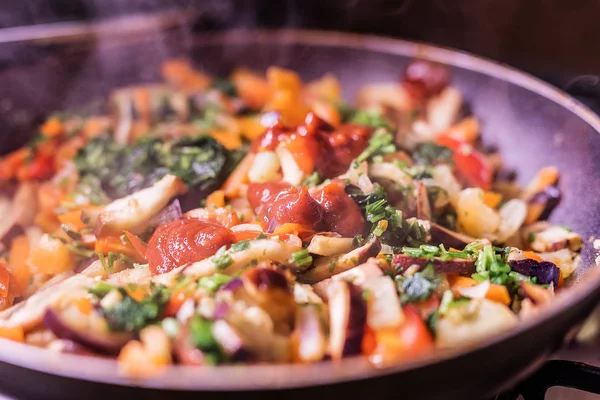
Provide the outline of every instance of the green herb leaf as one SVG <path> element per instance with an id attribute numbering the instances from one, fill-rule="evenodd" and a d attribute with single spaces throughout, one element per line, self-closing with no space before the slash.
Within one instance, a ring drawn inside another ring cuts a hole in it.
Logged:
<path id="1" fill-rule="evenodd" d="M 382 128 L 389 129 L 389 124 L 385 120 L 382 115 L 378 112 L 373 110 L 357 110 L 350 116 L 348 122 L 356 124 L 370 126 L 376 128 Z"/>
<path id="2" fill-rule="evenodd" d="M 367 148 L 356 158 L 356 162 L 360 162 L 365 161 L 371 157 L 376 155 L 380 155 L 391 154 L 396 152 L 396 147 L 394 143 L 393 135 L 384 129 L 377 129 L 374 133 L 370 139 Z"/>
<path id="3" fill-rule="evenodd" d="M 292 257 L 289 261 L 293 264 L 300 268 L 308 266 L 312 264 L 313 260 L 312 256 L 309 254 L 308 250 L 305 249 L 294 252 L 292 255 Z"/>
<path id="4" fill-rule="evenodd" d="M 222 286 L 235 278 L 233 276 L 217 273 L 213 274 L 213 275 L 200 278 L 198 282 L 198 286 L 205 289 L 210 292 L 214 293 Z"/>
<path id="5" fill-rule="evenodd" d="M 109 308 L 103 308 L 102 313 L 106 320 L 109 328 L 112 331 L 138 332 L 145 327 L 158 321 L 163 310 L 170 298 L 170 294 L 163 285 L 151 287 L 151 293 L 140 301 L 138 301 L 131 297 L 126 290 L 122 288 L 118 289 L 123 297 L 122 301 Z"/>
<path id="6" fill-rule="evenodd" d="M 416 162 L 420 164 L 430 165 L 441 164 L 439 163 L 451 164 L 452 162 L 453 153 L 451 149 L 447 147 L 439 145 L 433 142 L 425 142 L 418 145 L 413 153 L 413 157 Z"/>
<path id="7" fill-rule="evenodd" d="M 233 263 L 233 260 L 227 251 L 227 246 L 222 246 L 217 252 L 211 259 L 211 260 L 215 265 L 215 269 L 220 270 L 227 268 L 227 267 Z"/>

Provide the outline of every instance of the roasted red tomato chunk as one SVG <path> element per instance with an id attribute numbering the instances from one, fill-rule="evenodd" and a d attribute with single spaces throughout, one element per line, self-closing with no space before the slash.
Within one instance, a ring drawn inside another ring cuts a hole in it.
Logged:
<path id="1" fill-rule="evenodd" d="M 316 200 L 324 210 L 323 217 L 329 231 L 337 232 L 346 237 L 352 237 L 365 232 L 365 220 L 360 209 L 352 199 L 346 194 L 342 182 L 338 181 L 334 181 L 325 187 L 314 196 Z"/>
<path id="2" fill-rule="evenodd" d="M 174 221 L 158 227 L 150 239 L 146 254 L 151 272 L 156 275 L 167 272 L 186 263 L 204 259 L 213 255 L 223 246 L 232 244 L 234 239 L 233 233 L 221 225 L 211 222 L 190 218 Z"/>

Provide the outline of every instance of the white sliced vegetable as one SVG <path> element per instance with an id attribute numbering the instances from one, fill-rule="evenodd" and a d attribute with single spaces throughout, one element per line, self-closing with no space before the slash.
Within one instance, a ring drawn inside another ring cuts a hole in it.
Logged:
<path id="1" fill-rule="evenodd" d="M 38 291 L 23 303 L 20 303 L 3 312 L 1 316 L 4 320 L 0 320 L 0 325 L 9 326 L 21 326 L 26 330 L 33 328 L 39 325 L 42 321 L 43 316 L 47 307 L 56 306 L 60 308 L 72 301 L 87 295 L 87 288 L 97 282 L 92 278 L 82 275 L 75 275 L 57 284 L 49 286 L 44 289 Z"/>
<path id="2" fill-rule="evenodd" d="M 283 175 L 283 180 L 293 185 L 299 185 L 305 179 L 306 175 L 302 169 L 298 165 L 292 153 L 283 146 L 279 145 L 276 150 L 277 155 L 281 164 L 281 168 Z"/>
<path id="3" fill-rule="evenodd" d="M 309 253 L 325 256 L 334 256 L 352 251 L 353 247 L 353 239 L 320 235 L 315 235 L 307 248 Z"/>
<path id="4" fill-rule="evenodd" d="M 518 322 L 518 318 L 509 308 L 502 304 L 485 299 L 477 299 L 465 304 L 456 305 L 450 307 L 446 314 L 439 317 L 436 333 L 436 345 L 441 348 L 449 348 L 478 342 L 505 331 L 515 326 Z"/>
<path id="5" fill-rule="evenodd" d="M 396 83 L 373 83 L 361 87 L 357 93 L 356 98 L 357 106 L 362 109 L 367 108 L 374 110 L 379 110 L 382 108 L 389 107 L 396 110 L 406 110 L 410 108 L 412 101 L 410 97 L 402 87 L 402 86 Z"/>
<path id="6" fill-rule="evenodd" d="M 186 186 L 181 179 L 173 175 L 167 175 L 152 186 L 141 190 L 131 195 L 118 199 L 107 205 L 97 218 L 95 225 L 95 232 L 97 236 L 115 234 L 122 234 L 123 230 L 127 230 L 133 233 L 140 233 L 145 229 L 147 221 L 154 215 L 167 205 L 176 195 L 183 194 L 186 190 Z"/>
<path id="7" fill-rule="evenodd" d="M 319 305 L 323 304 L 323 300 L 315 292 L 311 286 L 307 284 L 296 283 L 293 290 L 294 294 L 294 299 L 296 303 L 301 304 L 317 304 Z"/>
<path id="8" fill-rule="evenodd" d="M 257 232 L 261 233 L 265 231 L 263 229 L 260 225 L 248 223 L 249 224 L 242 224 L 236 225 L 230 228 L 233 232 L 247 232 L 245 231 L 252 232 Z"/>
<path id="9" fill-rule="evenodd" d="M 401 306 L 396 286 L 392 278 L 388 276 L 377 276 L 366 280 L 362 285 L 355 284 L 366 291 L 365 296 L 367 300 L 367 324 L 372 330 L 377 330 L 396 327 L 403 323 L 404 319 L 404 315 Z"/>
<path id="10" fill-rule="evenodd" d="M 524 201 L 517 199 L 512 199 L 507 202 L 499 209 L 499 213 L 501 220 L 496 237 L 496 241 L 503 243 L 517 232 L 520 228 L 525 220 L 527 213 L 527 206 Z"/>
<path id="11" fill-rule="evenodd" d="M 456 290 L 463 296 L 468 297 L 474 299 L 484 299 L 490 287 L 490 282 L 491 281 L 487 280 L 475 286 L 467 287 L 460 287 Z"/>
<path id="12" fill-rule="evenodd" d="M 449 128 L 457 120 L 462 104 L 462 94 L 456 88 L 448 87 L 437 96 L 429 100 L 426 107 L 427 120 L 432 129 L 437 132 L 440 132 Z"/>
<path id="13" fill-rule="evenodd" d="M 402 170 L 395 164 L 386 162 L 376 163 L 370 165 L 369 170 L 369 176 L 373 178 L 382 179 L 386 179 L 399 184 L 405 187 L 411 186 L 413 182 L 412 177 Z"/>
<path id="14" fill-rule="evenodd" d="M 456 204 L 457 220 L 457 226 L 465 233 L 471 236 L 479 238 L 486 238 L 492 240 L 501 223 L 501 218 L 495 210 L 486 205 L 483 201 L 483 191 L 478 188 L 468 188 L 461 191 L 458 195 Z"/>
<path id="15" fill-rule="evenodd" d="M 374 257 L 379 253 L 380 247 L 378 240 L 375 237 L 364 245 L 344 255 L 327 257 L 322 257 L 314 262 L 314 268 L 310 269 L 304 274 L 297 278 L 304 283 L 315 283 L 331 277 L 331 276 L 348 270 L 364 262 L 370 257 Z"/>
<path id="16" fill-rule="evenodd" d="M 559 268 L 564 279 L 570 277 L 579 265 L 581 259 L 579 255 L 573 252 L 568 249 L 563 249 L 553 252 L 543 252 L 538 254 L 544 261 L 548 261 L 553 263 Z"/>
<path id="17" fill-rule="evenodd" d="M 361 351 L 361 345 L 364 334 L 367 315 L 366 305 L 362 297 L 362 290 L 347 281 L 341 280 L 336 280 L 332 286 L 330 292 L 329 306 L 330 334 L 330 352 L 332 359 L 338 360 L 345 356 L 359 354 Z"/>
<path id="18" fill-rule="evenodd" d="M 327 348 L 327 341 L 319 313 L 314 305 L 304 305 L 297 309 L 294 334 L 297 340 L 297 348 L 295 352 L 299 361 L 304 362 L 317 362 L 324 358 Z"/>
<path id="19" fill-rule="evenodd" d="M 291 261 L 293 253 L 302 249 L 301 247 L 291 245 L 281 240 L 268 239 L 252 240 L 247 249 L 240 251 L 228 250 L 225 254 L 231 259 L 227 266 L 221 269 L 224 273 L 233 274 L 239 271 L 246 266 L 266 260 L 270 260 L 292 268 L 298 268 Z M 193 263 L 184 269 L 184 274 L 191 276 L 198 277 L 210 275 L 217 271 L 214 261 L 214 256 L 201 261 Z"/>
<path id="20" fill-rule="evenodd" d="M 383 272 L 377 259 L 371 258 L 365 263 L 346 271 L 332 276 L 332 277 L 317 283 L 312 286 L 316 294 L 322 298 L 327 300 L 329 289 L 335 280 L 347 280 L 360 286 L 367 280 L 371 278 L 383 276 Z"/>
<path id="21" fill-rule="evenodd" d="M 248 173 L 248 177 L 251 182 L 263 183 L 276 179 L 280 168 L 280 162 L 279 158 L 275 152 L 269 151 L 264 151 L 256 154 L 254 161 Z"/>
<path id="22" fill-rule="evenodd" d="M 440 208 L 447 204 L 449 200 L 456 196 L 461 191 L 461 186 L 456 179 L 449 166 L 445 165 L 437 165 L 432 168 L 432 176 L 433 177 L 421 180 L 427 187 L 438 187 L 442 189 L 446 192 L 447 196 L 437 196 L 434 205 L 435 208 Z"/>
<path id="23" fill-rule="evenodd" d="M 574 251 L 580 250 L 582 244 L 581 237 L 577 234 L 560 226 L 553 226 L 546 222 L 538 222 L 527 227 L 522 231 L 525 238 L 529 243 L 530 247 L 535 251 L 542 252 L 551 252 L 560 250 L 565 248 Z"/>

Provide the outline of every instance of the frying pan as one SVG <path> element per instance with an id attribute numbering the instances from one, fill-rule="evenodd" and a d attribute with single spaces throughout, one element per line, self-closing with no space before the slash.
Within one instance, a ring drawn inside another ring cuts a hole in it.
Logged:
<path id="1" fill-rule="evenodd" d="M 0 101 L 0 122 L 4 126 L 3 151 L 12 148 L 25 140 L 22 133 L 48 111 L 76 106 L 104 96 L 115 86 L 159 80 L 159 63 L 170 57 L 186 55 L 207 72 L 223 75 L 236 65 L 245 65 L 258 70 L 275 65 L 295 69 L 306 81 L 332 71 L 341 81 L 347 99 L 364 82 L 395 81 L 410 58 L 418 57 L 447 64 L 453 73 L 453 84 L 461 90 L 473 111 L 483 122 L 483 137 L 486 143 L 499 147 L 508 166 L 516 170 L 521 183 L 528 181 L 541 166 L 556 165 L 561 172 L 561 188 L 565 197 L 552 219 L 582 234 L 585 242 L 598 231 L 600 223 L 600 118 L 564 93 L 534 78 L 503 65 L 455 51 L 418 43 L 359 35 L 296 30 L 227 32 L 208 36 L 191 37 L 176 29 L 167 33 L 104 37 L 93 35 L 62 35 L 59 44 L 47 38 L 7 43 L 22 61 L 9 60 L 0 71 L 0 85 L 4 99 Z M 361 358 L 307 365 L 196 367 L 170 367 L 152 380 L 133 380 L 120 377 L 114 361 L 54 353 L 0 340 L 0 389 L 24 398 L 88 399 L 145 398 L 195 398 L 202 396 L 226 397 L 252 391 L 263 398 L 301 399 L 346 396 L 353 398 L 413 397 L 418 398 L 473 399 L 494 394 L 533 372 L 562 344 L 565 338 L 591 311 L 600 298 L 600 277 L 595 266 L 593 246 L 589 242 L 583 251 L 581 266 L 569 284 L 570 288 L 542 314 L 521 324 L 515 329 L 473 347 L 436 354 L 432 357 L 382 370 L 372 368 Z"/>

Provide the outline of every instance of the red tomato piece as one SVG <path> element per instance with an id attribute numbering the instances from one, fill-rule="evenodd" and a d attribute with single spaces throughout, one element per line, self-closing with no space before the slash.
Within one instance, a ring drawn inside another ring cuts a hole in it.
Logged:
<path id="1" fill-rule="evenodd" d="M 159 226 L 150 239 L 147 248 L 146 255 L 152 275 L 161 274 L 169 271 L 178 266 L 191 262 L 202 260 L 213 255 L 223 246 L 232 244 L 235 238 L 232 231 L 216 223 L 189 218 L 175 221 Z"/>
<path id="2" fill-rule="evenodd" d="M 460 141 L 454 138 L 443 135 L 437 138 L 436 143 L 449 148 L 453 151 L 453 160 L 455 164 L 457 172 L 466 180 L 469 185 L 479 187 L 485 190 L 489 190 L 492 182 L 492 171 L 490 167 L 482 154 L 473 148 L 471 144 Z"/>

